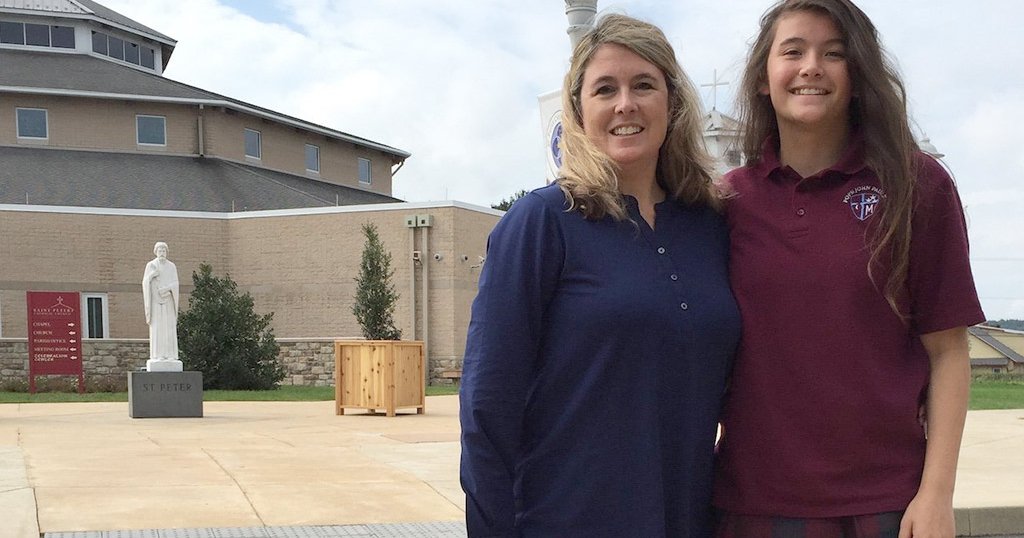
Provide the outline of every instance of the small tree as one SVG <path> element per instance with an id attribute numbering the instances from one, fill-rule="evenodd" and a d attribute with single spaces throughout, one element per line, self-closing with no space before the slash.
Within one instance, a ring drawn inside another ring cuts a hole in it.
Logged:
<path id="1" fill-rule="evenodd" d="M 504 211 L 508 211 L 514 203 L 519 199 L 528 194 L 527 190 L 521 189 L 515 193 L 507 199 L 502 199 L 499 203 L 490 205 L 492 208 Z"/>
<path id="2" fill-rule="evenodd" d="M 279 348 L 270 325 L 274 313 L 262 315 L 255 313 L 253 299 L 249 293 L 239 294 L 236 283 L 228 276 L 221 278 L 214 276 L 210 264 L 200 264 L 199 272 L 192 275 L 194 289 L 189 298 L 189 308 L 178 318 L 178 333 L 181 358 L 186 368 L 203 372 L 203 386 L 207 389 L 248 390 L 264 390 L 276 388 L 286 374 L 278 359 Z"/>
<path id="3" fill-rule="evenodd" d="M 365 239 L 359 273 L 355 280 L 357 284 L 355 302 L 352 311 L 360 326 L 364 337 L 371 340 L 399 340 L 402 332 L 394 326 L 393 314 L 399 296 L 396 292 L 392 283 L 391 254 L 384 249 L 374 224 L 363 224 L 362 229 Z"/>

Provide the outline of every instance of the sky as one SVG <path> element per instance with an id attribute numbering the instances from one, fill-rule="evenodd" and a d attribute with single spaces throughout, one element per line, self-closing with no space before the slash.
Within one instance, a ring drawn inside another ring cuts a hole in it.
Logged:
<path id="1" fill-rule="evenodd" d="M 100 0 L 105 5 L 179 41 L 164 75 L 169 78 L 408 151 L 413 155 L 394 177 L 394 196 L 410 202 L 454 200 L 487 207 L 516 192 L 544 185 L 546 167 L 538 96 L 559 89 L 570 54 L 564 0 L 132 0 Z M 917 134 L 930 139 L 954 174 L 967 214 L 975 280 L 988 319 L 1024 318 L 1024 144 L 1020 128 L 1024 123 L 1024 35 L 1018 30 L 1024 7 L 1021 0 L 861 0 L 857 3 L 871 18 L 904 77 Z M 768 0 L 599 0 L 598 11 L 624 13 L 659 25 L 669 37 L 686 72 L 696 84 L 709 84 L 715 75 L 732 85 L 720 87 L 714 100 L 710 88 L 701 88 L 705 107 L 730 113 L 741 66 Z"/>

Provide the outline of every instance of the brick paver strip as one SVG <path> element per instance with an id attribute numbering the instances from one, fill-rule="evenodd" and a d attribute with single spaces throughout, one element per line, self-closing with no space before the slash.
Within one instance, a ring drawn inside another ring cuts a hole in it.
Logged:
<path id="1" fill-rule="evenodd" d="M 42 538 L 467 538 L 463 522 L 427 522 L 422 523 L 376 524 L 333 526 L 307 526 L 227 528 L 148 529 L 111 531 L 45 532 Z"/>

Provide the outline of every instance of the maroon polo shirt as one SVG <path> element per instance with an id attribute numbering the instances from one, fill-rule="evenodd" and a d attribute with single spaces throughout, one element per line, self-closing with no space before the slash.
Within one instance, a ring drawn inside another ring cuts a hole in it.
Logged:
<path id="1" fill-rule="evenodd" d="M 906 324 L 892 311 L 881 290 L 889 265 L 877 265 L 875 285 L 868 276 L 869 240 L 885 209 L 886 196 L 874 172 L 865 165 L 862 139 L 857 135 L 836 165 L 806 179 L 779 162 L 776 141 L 766 141 L 760 163 L 733 171 L 726 177 L 737 193 L 727 206 L 731 243 L 731 283 L 743 318 L 742 338 L 722 418 L 723 432 L 716 468 L 714 503 L 723 510 L 743 514 L 812 518 L 857 515 L 904 509 L 917 491 L 923 468 L 925 437 L 916 415 L 927 391 L 930 365 L 918 335 L 984 321 L 968 260 L 968 242 L 960 199 L 949 175 L 932 157 L 916 155 L 920 170 L 914 198 L 909 276 L 899 302 L 910 318 Z"/>

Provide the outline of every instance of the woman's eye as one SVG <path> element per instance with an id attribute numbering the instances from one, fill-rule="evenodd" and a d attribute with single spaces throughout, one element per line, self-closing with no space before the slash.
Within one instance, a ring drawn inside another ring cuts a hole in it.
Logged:
<path id="1" fill-rule="evenodd" d="M 636 89 L 645 90 L 649 90 L 654 89 L 654 87 L 652 83 L 644 81 L 645 82 L 640 82 L 636 84 Z"/>
<path id="2" fill-rule="evenodd" d="M 607 95 L 613 93 L 614 89 L 610 86 L 606 85 L 605 86 L 601 86 L 597 88 L 594 92 L 595 95 Z"/>

